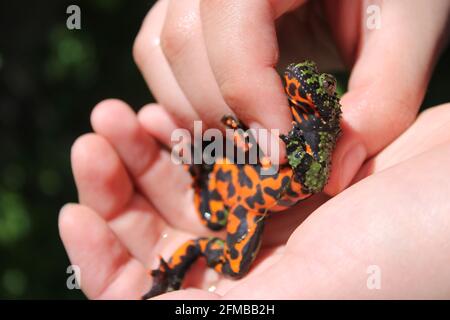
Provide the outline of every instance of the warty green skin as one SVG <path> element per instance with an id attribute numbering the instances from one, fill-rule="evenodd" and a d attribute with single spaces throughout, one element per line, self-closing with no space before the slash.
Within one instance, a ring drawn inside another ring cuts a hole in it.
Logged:
<path id="1" fill-rule="evenodd" d="M 304 91 L 310 94 L 319 113 L 319 118 L 308 115 L 314 122 L 314 130 L 306 135 L 304 131 L 305 124 L 295 122 L 289 134 L 281 139 L 287 142 L 287 156 L 289 164 L 297 174 L 297 178 L 305 190 L 312 193 L 321 192 L 326 184 L 330 175 L 331 161 L 332 155 L 337 141 L 341 133 L 340 125 L 341 111 L 341 107 L 338 96 L 335 91 L 336 85 L 336 80 L 332 75 L 324 73 L 319 73 L 314 62 L 306 61 L 305 62 L 289 66 L 293 72 L 298 72 L 301 76 L 301 85 Z M 307 141 L 314 135 L 314 140 L 319 143 L 311 144 Z M 307 151 L 307 144 L 312 150 L 314 155 L 310 155 Z"/>

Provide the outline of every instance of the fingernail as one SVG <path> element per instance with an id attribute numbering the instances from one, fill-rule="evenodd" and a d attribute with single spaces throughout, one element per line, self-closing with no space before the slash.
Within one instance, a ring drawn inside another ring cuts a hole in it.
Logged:
<path id="1" fill-rule="evenodd" d="M 361 166 L 365 160 L 367 155 L 365 147 L 362 143 L 358 143 L 352 146 L 344 155 L 341 159 L 340 165 L 341 171 L 339 181 L 339 191 L 345 189 L 352 180 Z"/>
<path id="2" fill-rule="evenodd" d="M 266 155 L 270 158 L 272 164 L 277 165 L 283 162 L 283 160 L 285 157 L 285 151 L 283 146 L 280 142 L 281 140 L 279 137 L 279 130 L 271 130 L 267 129 L 260 124 L 256 122 L 252 122 L 249 126 L 250 129 L 255 130 L 257 140 L 259 145 L 261 149 L 264 153 Z M 266 131 L 259 131 L 261 130 L 268 130 Z"/>

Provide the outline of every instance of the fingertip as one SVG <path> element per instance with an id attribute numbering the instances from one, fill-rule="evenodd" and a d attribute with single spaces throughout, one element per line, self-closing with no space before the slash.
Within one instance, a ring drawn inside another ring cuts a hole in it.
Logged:
<path id="1" fill-rule="evenodd" d="M 138 120 L 141 125 L 145 131 L 155 138 L 165 146 L 170 147 L 172 143 L 171 140 L 171 136 L 174 130 L 178 129 L 178 126 L 168 112 L 161 105 L 157 104 L 148 104 L 143 107 L 138 113 Z"/>
<path id="2" fill-rule="evenodd" d="M 367 156 L 367 151 L 365 146 L 356 133 L 344 129 L 344 135 L 339 139 L 333 154 L 331 171 L 328 183 L 324 189 L 325 193 L 331 196 L 333 196 L 339 193 L 349 186 L 352 181 L 363 164 Z"/>
<path id="3" fill-rule="evenodd" d="M 286 97 L 283 90 L 282 82 L 278 74 L 273 67 L 261 67 L 254 66 L 252 70 L 246 70 L 228 71 L 228 75 L 221 77 L 225 79 L 218 78 L 219 86 L 224 99 L 240 120 L 249 126 L 253 123 L 260 124 L 262 128 L 273 129 L 277 129 L 284 134 L 288 133 L 292 126 L 292 118 Z M 248 74 L 252 74 L 252 79 L 248 78 Z"/>
<path id="4" fill-rule="evenodd" d="M 141 108 L 141 109 L 138 113 L 138 119 L 141 124 L 147 129 L 155 127 L 166 127 L 172 130 L 178 127 L 175 122 L 171 116 L 161 105 L 154 103 L 150 103 Z"/>
<path id="5" fill-rule="evenodd" d="M 141 290 L 136 277 L 142 284 L 145 279 L 142 265 L 131 258 L 127 250 L 101 216 L 87 206 L 75 204 L 67 204 L 61 210 L 59 221 L 60 235 L 72 265 L 77 267 L 79 271 L 79 283 L 85 294 L 91 298 L 104 298 L 113 297 L 115 293 L 124 297 L 130 296 L 130 290 Z M 120 274 L 127 274 L 128 281 L 124 283 Z"/>
<path id="6" fill-rule="evenodd" d="M 96 135 L 93 133 L 86 133 L 76 138 L 74 142 L 71 147 L 71 157 L 72 167 L 78 162 L 76 161 L 75 161 L 79 156 L 83 158 L 86 153 L 87 143 L 87 141 L 89 141 L 93 135 L 94 136 Z"/>
<path id="7" fill-rule="evenodd" d="M 99 135 L 92 133 L 88 133 L 77 138 L 72 147 L 71 152 L 72 167 L 76 182 L 80 178 L 96 176 L 100 175 L 109 176 L 113 175 L 120 166 L 120 162 L 115 152 L 106 139 Z"/>
<path id="8" fill-rule="evenodd" d="M 73 173 L 78 192 L 80 203 L 90 206 L 106 217 L 110 218 L 121 208 L 125 205 L 130 198 L 132 193 L 133 187 L 127 173 L 115 151 L 105 138 L 97 134 L 89 133 L 78 138 L 75 142 L 72 148 L 71 160 Z"/>
<path id="9" fill-rule="evenodd" d="M 60 232 L 60 234 L 62 230 L 69 229 L 74 225 L 74 221 L 72 213 L 76 209 L 78 205 L 74 203 L 67 203 L 60 209 L 58 217 L 58 225 Z"/>
<path id="10" fill-rule="evenodd" d="M 281 80 L 275 68 L 279 58 L 279 51 L 274 20 L 274 12 L 280 12 L 274 8 L 282 10 L 288 9 L 283 6 L 259 0 L 245 1 L 235 0 L 231 1 L 201 1 L 200 8 L 204 37 L 210 65 L 224 100 L 238 118 L 248 126 L 253 122 L 261 124 L 266 129 L 278 129 L 283 133 L 287 133 L 291 127 L 291 116 Z M 242 12 L 251 12 L 253 19 L 242 19 Z M 290 3 L 289 7 L 294 4 Z"/>
<path id="11" fill-rule="evenodd" d="M 156 151 L 158 151 L 158 147 L 154 140 L 148 135 L 142 127 L 134 110 L 127 104 L 119 100 L 106 100 L 97 105 L 92 112 L 91 120 L 94 131 L 107 139 L 117 152 L 118 155 L 132 175 L 138 176 L 145 171 L 155 158 Z"/>
<path id="12" fill-rule="evenodd" d="M 257 142 L 259 147 L 262 151 L 264 155 L 269 157 L 272 164 L 276 165 L 285 163 L 287 159 L 286 156 L 286 151 L 285 144 L 281 143 L 280 134 L 280 130 L 276 129 L 276 130 L 272 129 L 268 130 L 262 125 L 256 122 L 252 122 L 249 126 L 254 132 L 256 134 Z"/>
<path id="13" fill-rule="evenodd" d="M 123 125 L 132 123 L 128 120 L 133 117 L 135 113 L 129 105 L 122 101 L 117 99 L 108 99 L 102 101 L 95 106 L 91 114 L 91 124 L 94 130 L 99 133 L 104 132 L 110 133 L 117 132 L 116 127 L 119 124 Z"/>
<path id="14" fill-rule="evenodd" d="M 116 159 L 110 155 L 114 152 L 105 139 L 97 134 L 93 133 L 87 133 L 77 138 L 73 144 L 71 150 L 71 161 L 75 182 L 79 181 L 78 177 L 82 179 L 85 175 L 89 176 L 95 172 L 91 172 L 94 168 L 99 167 L 106 169 L 113 167 Z M 99 155 L 102 155 L 101 160 L 103 165 L 99 166 Z"/>
<path id="15" fill-rule="evenodd" d="M 74 203 L 68 203 L 61 208 L 58 219 L 58 225 L 61 239 L 65 245 L 67 250 L 73 249 L 73 244 L 78 243 L 78 240 L 84 238 L 86 229 L 84 228 L 88 225 L 92 228 L 95 224 L 92 219 L 95 219 L 96 213 L 86 206 Z"/>

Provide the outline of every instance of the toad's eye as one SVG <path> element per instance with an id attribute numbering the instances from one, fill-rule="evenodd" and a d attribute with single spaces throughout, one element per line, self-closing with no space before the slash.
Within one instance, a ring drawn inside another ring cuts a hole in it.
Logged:
<path id="1" fill-rule="evenodd" d="M 320 79 L 321 77 L 321 83 L 324 90 L 330 95 L 334 95 L 336 88 L 336 81 L 335 77 L 329 74 L 323 73 L 325 74 L 321 74 Z"/>

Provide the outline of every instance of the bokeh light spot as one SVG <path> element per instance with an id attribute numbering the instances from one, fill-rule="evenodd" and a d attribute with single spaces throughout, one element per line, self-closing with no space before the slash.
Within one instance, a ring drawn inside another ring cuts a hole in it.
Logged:
<path id="1" fill-rule="evenodd" d="M 0 245 L 10 245 L 21 239 L 27 235 L 30 229 L 31 223 L 30 218 L 24 207 L 25 200 L 19 194 L 10 192 L 4 192 L 0 189 Z"/>
<path id="2" fill-rule="evenodd" d="M 45 169 L 40 172 L 39 173 L 38 179 L 39 185 L 40 190 L 47 195 L 54 195 L 58 193 L 61 189 L 62 184 L 60 175 L 56 171 L 48 169 Z"/>
<path id="3" fill-rule="evenodd" d="M 18 297 L 24 294 L 26 287 L 27 280 L 25 274 L 21 270 L 15 269 L 8 269 L 3 273 L 2 278 L 2 283 L 5 290 L 7 292 L 14 297 Z"/>

